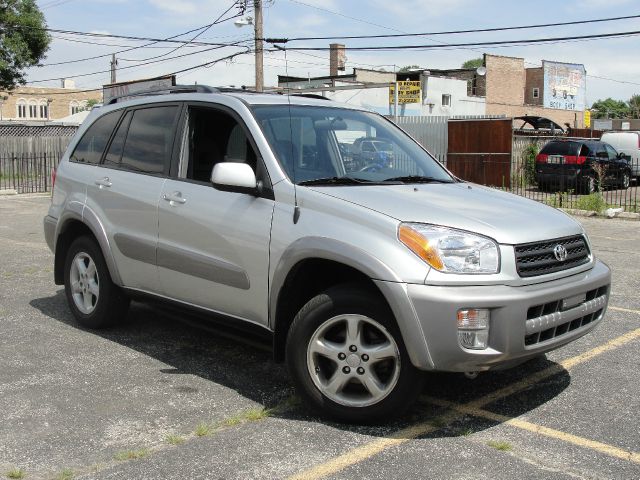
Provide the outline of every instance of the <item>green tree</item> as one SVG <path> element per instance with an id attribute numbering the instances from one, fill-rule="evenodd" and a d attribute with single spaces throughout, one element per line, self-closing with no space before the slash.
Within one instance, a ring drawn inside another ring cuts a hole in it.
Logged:
<path id="1" fill-rule="evenodd" d="M 51 41 L 49 34 L 45 31 L 46 25 L 44 16 L 36 4 L 35 0 L 1 0 L 0 5 L 0 89 L 10 90 L 21 84 L 25 84 L 24 70 L 37 64 L 43 59 Z"/>
<path id="2" fill-rule="evenodd" d="M 483 58 L 478 58 L 474 59 L 468 60 L 462 64 L 462 68 L 465 69 L 476 69 L 482 66 L 484 62 Z"/>
<path id="3" fill-rule="evenodd" d="M 591 107 L 592 115 L 595 118 L 628 118 L 630 114 L 630 110 L 629 106 L 626 102 L 609 98 L 594 102 Z"/>
<path id="4" fill-rule="evenodd" d="M 418 65 L 409 65 L 400 68 L 397 73 L 405 73 L 409 72 L 413 70 L 418 70 L 422 68 Z"/>
<path id="5" fill-rule="evenodd" d="M 640 95 L 638 94 L 637 94 L 632 95 L 632 96 L 628 102 L 630 110 L 630 114 L 633 119 L 639 119 L 640 117 Z"/>

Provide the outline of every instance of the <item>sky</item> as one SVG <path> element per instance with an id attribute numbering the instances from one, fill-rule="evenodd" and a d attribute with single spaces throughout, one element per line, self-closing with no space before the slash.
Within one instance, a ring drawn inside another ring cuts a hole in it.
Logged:
<path id="1" fill-rule="evenodd" d="M 501 40 L 576 36 L 603 33 L 640 31 L 640 18 L 611 22 L 537 29 L 404 38 L 331 40 L 303 40 L 287 43 L 288 51 L 265 51 L 265 86 L 277 86 L 277 75 L 320 76 L 329 74 L 328 51 L 296 51 L 295 47 L 326 47 L 333 41 L 347 45 L 347 74 L 355 67 L 392 70 L 401 66 L 416 65 L 426 69 L 459 68 L 465 60 L 480 57 L 484 53 L 525 58 L 526 67 L 538 66 L 545 60 L 584 64 L 587 72 L 587 104 L 609 97 L 625 101 L 640 91 L 640 36 L 525 46 L 444 48 L 412 51 L 349 51 L 349 47 L 389 45 L 468 43 Z M 640 14 L 640 2 L 636 0 L 580 0 L 521 2 L 489 0 L 264 0 L 264 38 L 282 38 L 434 32 L 563 22 Z M 164 39 L 210 24 L 234 4 L 233 0 L 38 0 L 49 28 L 65 30 Z M 27 82 L 36 86 L 60 86 L 60 78 L 97 72 L 101 73 L 73 78 L 77 88 L 90 89 L 109 82 L 110 54 L 150 42 L 55 33 L 44 66 L 28 69 Z M 247 50 L 245 46 L 221 47 L 188 45 L 172 51 L 181 44 L 155 44 L 118 54 L 118 82 L 152 77 L 188 68 Z M 236 87 L 254 84 L 254 55 L 250 52 L 177 75 L 178 83 Z M 221 44 L 239 43 L 252 46 L 253 26 L 236 27 L 233 19 L 215 25 L 204 31 L 197 31 L 176 38 L 187 40 L 200 33 L 196 41 Z M 106 56 L 91 60 L 58 64 L 102 55 Z M 238 14 L 234 6 L 226 16 Z"/>

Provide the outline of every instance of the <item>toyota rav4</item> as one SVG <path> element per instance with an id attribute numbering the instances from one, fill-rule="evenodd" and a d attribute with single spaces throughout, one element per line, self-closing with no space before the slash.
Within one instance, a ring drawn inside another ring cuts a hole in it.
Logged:
<path id="1" fill-rule="evenodd" d="M 611 270 L 595 258 L 584 228 L 562 211 L 500 191 L 459 180 L 392 122 L 375 113 L 321 99 L 198 87 L 118 102 L 94 110 L 77 133 L 58 166 L 50 209 L 43 222 L 46 239 L 55 256 L 55 284 L 64 285 L 69 307 L 80 324 L 90 328 L 107 327 L 125 319 L 130 298 L 157 299 L 225 318 L 229 324 L 255 326 L 272 338 L 275 361 L 285 361 L 297 389 L 308 404 L 335 418 L 348 421 L 382 420 L 405 409 L 421 392 L 424 371 L 476 372 L 516 365 L 582 337 L 602 321 L 608 302 Z M 382 143 L 394 161 L 359 164 L 342 158 L 360 138 Z"/>

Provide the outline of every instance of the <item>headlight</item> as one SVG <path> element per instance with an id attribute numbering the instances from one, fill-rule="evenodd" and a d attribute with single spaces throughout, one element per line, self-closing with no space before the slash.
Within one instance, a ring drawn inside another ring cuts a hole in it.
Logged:
<path id="1" fill-rule="evenodd" d="M 401 223 L 398 233 L 401 242 L 433 268 L 444 273 L 473 274 L 489 274 L 498 273 L 500 264 L 498 246 L 494 241 L 488 238 L 463 231 L 439 226 L 415 223 Z"/>

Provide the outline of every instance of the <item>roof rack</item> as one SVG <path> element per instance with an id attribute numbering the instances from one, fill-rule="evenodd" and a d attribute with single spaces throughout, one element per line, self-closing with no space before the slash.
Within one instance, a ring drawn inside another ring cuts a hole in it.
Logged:
<path id="1" fill-rule="evenodd" d="M 132 97 L 137 97 L 159 95 L 164 95 L 174 93 L 217 93 L 224 90 L 205 85 L 176 85 L 171 87 L 147 90 L 121 95 L 111 98 L 107 104 L 114 104 L 125 99 L 129 99 Z"/>

